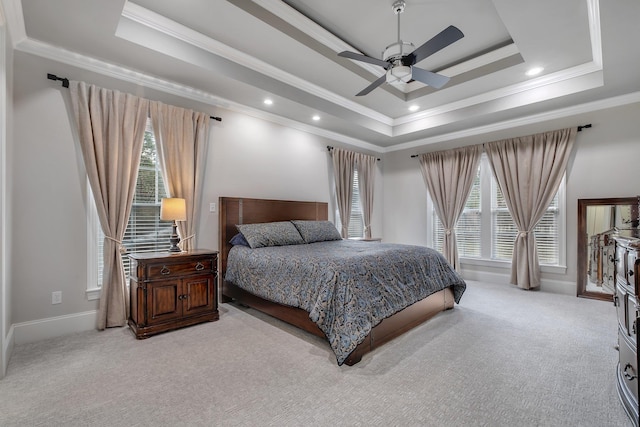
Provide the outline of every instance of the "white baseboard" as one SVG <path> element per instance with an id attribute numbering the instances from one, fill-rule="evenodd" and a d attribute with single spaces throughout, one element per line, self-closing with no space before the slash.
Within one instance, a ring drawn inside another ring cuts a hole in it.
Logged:
<path id="1" fill-rule="evenodd" d="M 61 316 L 14 324 L 12 326 L 15 330 L 15 345 L 39 341 L 79 332 L 95 329 L 97 324 L 97 310 Z"/>
<path id="2" fill-rule="evenodd" d="M 462 274 L 464 279 L 481 281 L 501 284 L 510 285 L 510 274 L 504 274 L 484 271 L 463 269 Z M 570 282 L 544 279 L 541 280 L 540 291 L 565 295 L 576 296 L 577 288 L 576 282 Z"/>

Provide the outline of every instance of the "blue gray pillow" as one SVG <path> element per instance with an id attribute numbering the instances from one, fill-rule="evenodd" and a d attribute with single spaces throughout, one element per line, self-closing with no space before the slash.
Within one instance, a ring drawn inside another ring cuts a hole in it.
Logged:
<path id="1" fill-rule="evenodd" d="M 251 248 L 256 248 L 274 246 L 295 245 L 305 243 L 297 228 L 289 221 L 276 222 L 236 225 L 237 229 L 244 237 Z"/>
<path id="2" fill-rule="evenodd" d="M 334 224 L 328 221 L 294 220 L 290 221 L 294 224 L 305 243 L 309 243 L 325 241 L 342 240 L 342 236 L 336 228 Z"/>
<path id="3" fill-rule="evenodd" d="M 234 246 L 238 245 L 250 247 L 250 246 L 246 239 L 242 233 L 237 233 L 237 234 L 233 236 L 229 243 L 233 245 Z"/>

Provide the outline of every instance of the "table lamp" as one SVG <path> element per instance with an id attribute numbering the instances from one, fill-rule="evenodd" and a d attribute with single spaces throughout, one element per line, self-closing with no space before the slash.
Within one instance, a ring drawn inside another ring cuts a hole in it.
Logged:
<path id="1" fill-rule="evenodd" d="M 177 226 L 176 221 L 186 221 L 186 203 L 184 198 L 163 198 L 161 201 L 161 205 L 160 220 L 173 220 L 172 229 L 172 233 L 169 240 L 170 244 L 169 252 L 181 252 L 181 249 L 177 246 L 180 241 L 180 239 L 177 233 Z"/>

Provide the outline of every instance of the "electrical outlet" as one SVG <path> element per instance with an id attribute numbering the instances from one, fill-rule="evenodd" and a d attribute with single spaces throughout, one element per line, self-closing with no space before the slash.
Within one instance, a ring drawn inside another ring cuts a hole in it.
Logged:
<path id="1" fill-rule="evenodd" d="M 216 211 L 216 203 L 210 203 L 210 211 L 211 213 L 215 213 Z"/>
<path id="2" fill-rule="evenodd" d="M 52 304 L 61 304 L 62 302 L 62 292 L 60 291 L 55 291 L 53 292 L 52 293 Z"/>

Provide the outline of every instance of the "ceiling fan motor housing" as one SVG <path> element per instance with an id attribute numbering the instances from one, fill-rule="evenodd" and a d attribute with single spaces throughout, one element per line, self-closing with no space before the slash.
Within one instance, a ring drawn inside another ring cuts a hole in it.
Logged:
<path id="1" fill-rule="evenodd" d="M 412 53 L 415 49 L 415 47 L 412 43 L 400 41 L 387 46 L 382 55 L 384 61 L 392 62 Z"/>

